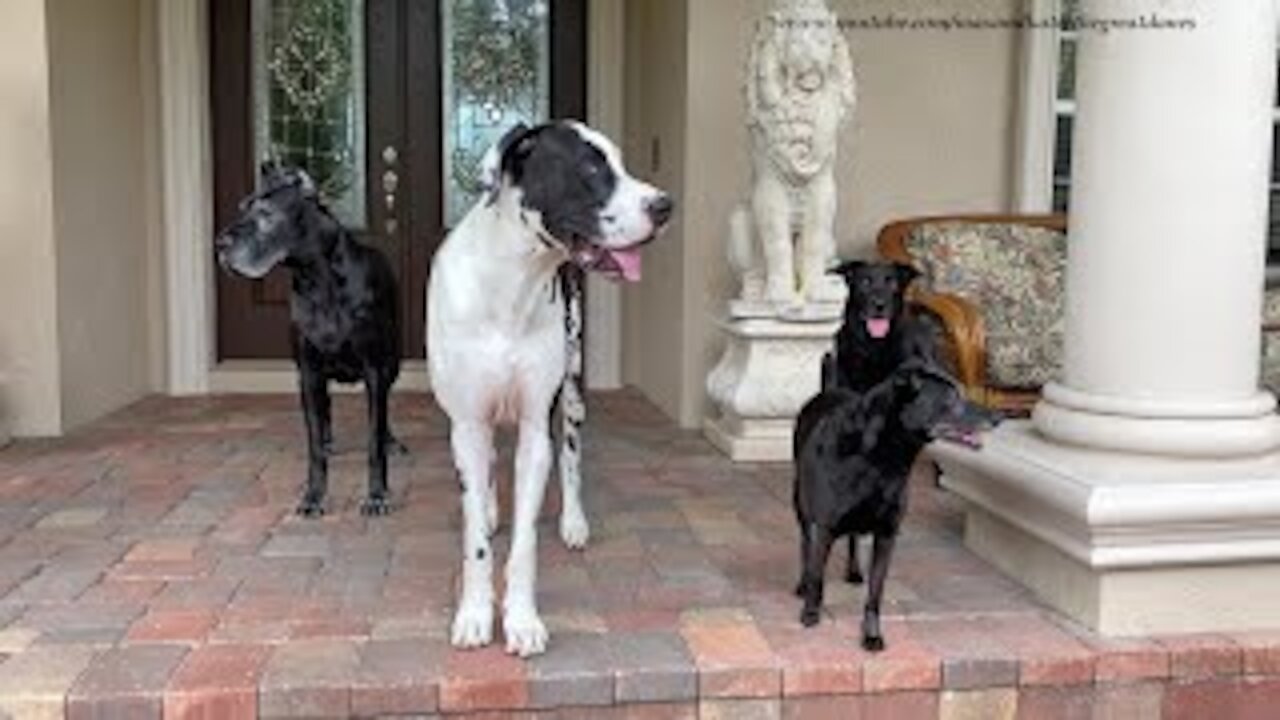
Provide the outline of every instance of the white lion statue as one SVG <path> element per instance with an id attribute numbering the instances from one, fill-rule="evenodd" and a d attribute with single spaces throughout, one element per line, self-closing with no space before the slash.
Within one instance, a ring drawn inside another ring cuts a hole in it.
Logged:
<path id="1" fill-rule="evenodd" d="M 736 208 L 730 222 L 729 261 L 742 280 L 739 307 L 753 307 L 757 313 L 784 315 L 811 304 L 842 303 L 844 283 L 825 274 L 836 255 L 834 231 L 837 203 L 834 170 L 839 126 L 855 105 L 856 83 L 847 45 L 835 17 L 822 0 L 771 0 L 767 15 L 759 22 L 750 55 L 746 89 L 747 115 L 753 150 L 753 184 L 749 202 Z"/>

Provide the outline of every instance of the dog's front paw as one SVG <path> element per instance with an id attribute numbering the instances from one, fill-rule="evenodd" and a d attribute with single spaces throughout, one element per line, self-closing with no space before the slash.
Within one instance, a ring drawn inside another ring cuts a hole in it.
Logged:
<path id="1" fill-rule="evenodd" d="M 316 518 L 325 515 L 324 502 L 324 498 L 322 494 L 308 492 L 304 496 L 297 507 L 295 511 L 297 515 L 306 518 Z"/>
<path id="2" fill-rule="evenodd" d="M 864 579 L 860 571 L 855 567 L 851 567 L 846 570 L 845 579 L 848 584 L 859 585 L 863 584 Z"/>
<path id="3" fill-rule="evenodd" d="M 520 606 L 507 609 L 504 619 L 504 631 L 506 638 L 506 652 L 526 658 L 545 652 L 549 636 L 545 625 L 533 608 Z"/>
<path id="4" fill-rule="evenodd" d="M 879 635 L 864 635 L 861 645 L 863 649 L 869 652 L 882 652 L 885 648 L 885 643 L 883 637 Z"/>
<path id="5" fill-rule="evenodd" d="M 561 514 L 560 521 L 560 535 L 564 543 L 569 549 L 578 550 L 583 549 L 589 540 L 590 530 L 588 522 L 581 508 L 565 509 Z"/>
<path id="6" fill-rule="evenodd" d="M 388 515 L 391 511 L 391 503 L 389 498 L 384 494 L 375 494 L 367 497 L 362 503 L 360 509 L 361 514 L 366 517 L 379 517 Z"/>
<path id="7" fill-rule="evenodd" d="M 813 627 L 820 623 L 820 609 L 815 607 L 813 608 L 807 606 L 802 609 L 800 616 L 800 622 L 805 627 Z"/>
<path id="8" fill-rule="evenodd" d="M 451 633 L 452 644 L 455 648 L 466 649 L 482 647 L 491 644 L 493 628 L 493 609 L 491 601 L 464 601 L 455 615 Z"/>

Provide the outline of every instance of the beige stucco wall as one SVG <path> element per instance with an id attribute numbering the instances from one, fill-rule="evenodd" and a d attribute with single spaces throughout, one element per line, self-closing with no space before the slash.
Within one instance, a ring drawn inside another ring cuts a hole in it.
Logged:
<path id="1" fill-rule="evenodd" d="M 148 228 L 145 189 L 145 152 L 140 0 L 48 0 L 48 16 L 55 217 L 63 423 L 68 428 L 99 416 L 145 394 L 149 388 Z"/>
<path id="2" fill-rule="evenodd" d="M 686 120 L 686 40 L 687 6 L 685 0 L 631 0 L 627 2 L 626 37 L 625 155 L 631 170 L 683 200 Z M 625 289 L 623 300 L 623 382 L 640 388 L 670 416 L 682 416 L 689 398 L 684 389 L 687 316 L 685 299 L 692 294 L 686 277 L 688 248 L 682 222 L 675 222 L 668 232 L 645 252 L 644 280 L 639 284 Z M 687 217 L 687 208 L 681 208 L 682 217 Z"/>
<path id="3" fill-rule="evenodd" d="M 627 296 L 626 377 L 686 426 L 697 426 L 705 412 L 704 377 L 723 347 L 712 322 L 733 290 L 723 251 L 726 216 L 748 189 L 749 173 L 747 137 L 743 123 L 742 77 L 755 20 L 763 11 L 766 0 L 698 0 L 690 2 L 629 2 L 628 22 L 656 23 L 660 28 L 628 26 L 628 84 L 627 135 L 632 156 L 647 156 L 648 136 L 659 123 L 670 138 L 679 138 L 687 150 L 671 183 L 679 187 L 682 203 L 678 229 L 648 256 L 646 288 Z M 875 231 L 890 219 L 914 214 L 971 210 L 1005 210 L 1010 206 L 1018 39 L 1013 31 L 847 31 L 860 87 L 858 111 L 843 131 L 838 177 L 841 206 L 836 230 L 843 256 L 872 254 Z M 829 5 L 842 17 L 865 17 L 872 14 L 1012 16 L 1020 0 L 941 0 L 907 3 L 890 0 L 832 0 Z M 683 262 L 679 277 L 653 277 L 654 269 L 673 270 L 669 263 L 677 253 Z M 664 139 L 664 160 L 676 163 L 675 146 Z"/>
<path id="4" fill-rule="evenodd" d="M 147 239 L 146 272 L 148 343 L 147 357 L 149 390 L 160 393 L 167 387 L 166 260 L 164 243 L 160 97 L 158 4 L 169 0 L 140 0 L 140 71 L 143 135 L 142 193 L 145 203 L 145 221 Z"/>
<path id="5" fill-rule="evenodd" d="M 56 274 L 53 217 L 53 194 L 44 0 L 6 0 L 0 7 L 0 159 L 0 285 L 0 421 L 8 424 L 16 435 L 55 434 L 61 427 L 58 358 Z"/>
<path id="6" fill-rule="evenodd" d="M 136 399 L 158 385 L 155 357 L 159 347 L 154 329 L 163 306 L 158 295 L 157 210 L 148 193 L 154 191 L 155 113 L 146 74 L 154 38 L 146 34 L 150 0 L 6 0 L 0 12 L 0 158 L 0 285 L 0 413 L 18 436 L 55 435 Z"/>

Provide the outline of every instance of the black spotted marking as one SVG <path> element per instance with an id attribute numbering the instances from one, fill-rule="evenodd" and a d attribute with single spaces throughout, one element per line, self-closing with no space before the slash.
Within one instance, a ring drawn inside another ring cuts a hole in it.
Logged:
<path id="1" fill-rule="evenodd" d="M 476 556 L 477 560 L 483 561 L 486 556 L 486 552 L 484 548 L 477 549 Z"/>
<path id="2" fill-rule="evenodd" d="M 561 123 L 550 123 L 527 130 L 503 150 L 501 162 L 502 174 L 522 190 L 522 207 L 539 213 L 542 225 L 551 236 L 562 242 L 592 238 L 600 234 L 600 213 L 615 192 L 619 179 L 603 152 L 585 139 L 572 126 Z"/>

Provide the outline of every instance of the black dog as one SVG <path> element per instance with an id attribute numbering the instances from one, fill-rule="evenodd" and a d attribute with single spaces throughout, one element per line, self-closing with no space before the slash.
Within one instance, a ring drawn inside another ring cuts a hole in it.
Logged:
<path id="1" fill-rule="evenodd" d="M 862 631 L 864 648 L 873 652 L 885 648 L 879 621 L 880 604 L 891 556 L 905 508 L 907 481 L 916 456 L 930 439 L 942 435 L 972 443 L 972 432 L 986 426 L 986 415 L 972 410 L 955 380 L 926 358 L 905 361 L 880 382 L 862 394 L 839 388 L 822 392 L 807 403 L 797 418 L 793 441 L 796 474 L 793 501 L 801 536 L 802 576 L 795 592 L 805 599 L 800 621 L 807 627 L 817 624 L 823 597 L 825 567 L 833 542 L 843 535 L 872 534 L 874 545 Z"/>
<path id="2" fill-rule="evenodd" d="M 845 261 L 828 272 L 842 276 L 848 288 L 843 322 L 835 337 L 835 352 L 826 354 L 823 359 L 821 386 L 823 390 L 839 388 L 861 393 L 884 381 L 895 368 L 910 359 L 935 360 L 932 332 L 924 323 L 908 311 L 905 295 L 908 286 L 919 274 L 915 268 L 901 263 Z M 859 566 L 856 535 L 850 535 L 845 579 L 850 583 L 859 584 L 863 581 Z"/>
<path id="3" fill-rule="evenodd" d="M 296 512 L 305 516 L 321 516 L 327 488 L 327 461 L 332 438 L 328 382 L 365 382 L 369 414 L 368 495 L 360 510 L 367 516 L 389 513 L 387 474 L 387 447 L 395 443 L 388 426 L 388 395 L 399 374 L 401 354 L 396 282 L 389 263 L 381 253 L 356 241 L 320 202 L 314 182 L 302 171 L 264 164 L 259 191 L 242 201 L 237 219 L 215 241 L 221 266 L 247 278 L 261 278 L 281 262 L 292 271 L 291 311 L 293 356 L 299 370 L 302 401 L 308 436 L 309 466 L 306 488 Z"/>

